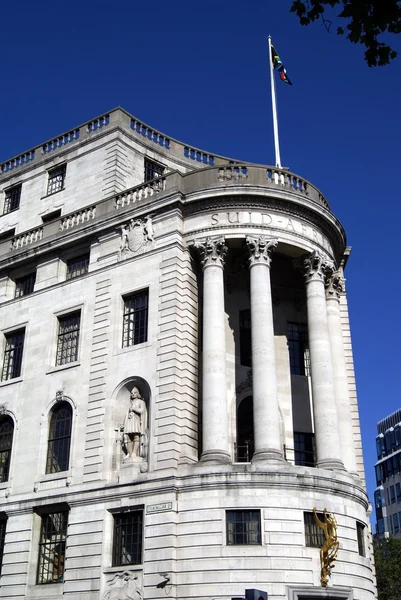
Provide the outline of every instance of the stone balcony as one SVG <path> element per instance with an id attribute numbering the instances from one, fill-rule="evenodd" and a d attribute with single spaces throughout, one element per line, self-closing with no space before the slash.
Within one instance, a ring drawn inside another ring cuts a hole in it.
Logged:
<path id="1" fill-rule="evenodd" d="M 244 164 L 233 164 L 200 169 L 184 175 L 176 171 L 124 191 L 71 213 L 63 215 L 48 223 L 39 225 L 33 229 L 21 232 L 5 240 L 0 243 L 0 268 L 23 259 L 31 249 L 37 254 L 46 251 L 50 244 L 64 245 L 71 242 L 74 238 L 92 234 L 117 225 L 129 216 L 139 216 L 166 206 L 178 199 L 184 203 L 206 198 L 222 199 L 237 194 L 279 198 L 305 207 L 325 217 L 335 228 L 341 237 L 343 233 L 342 226 L 329 209 L 327 201 L 317 188 L 302 178 L 284 169 Z"/>

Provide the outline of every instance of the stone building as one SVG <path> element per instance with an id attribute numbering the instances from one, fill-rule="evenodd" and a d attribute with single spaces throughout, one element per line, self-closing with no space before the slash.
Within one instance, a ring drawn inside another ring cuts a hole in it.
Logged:
<path id="1" fill-rule="evenodd" d="M 401 409 L 398 410 L 379 421 L 377 427 L 378 434 L 376 438 L 377 460 L 375 467 L 377 487 L 374 494 L 376 514 L 376 535 L 378 539 L 387 538 L 391 536 L 401 539 Z"/>
<path id="2" fill-rule="evenodd" d="M 321 192 L 308 182 L 285 169 L 242 163 L 193 148 L 152 129 L 119 108 L 0 164 L 0 359 L 0 502 L 1 598 L 67 598 L 83 600 L 230 599 L 252 588 L 268 592 L 270 600 L 376 599 L 353 363 L 343 271 L 349 254 L 343 229 Z M 331 577 L 321 571 L 320 547 L 324 561 L 335 552 L 339 549 Z"/>

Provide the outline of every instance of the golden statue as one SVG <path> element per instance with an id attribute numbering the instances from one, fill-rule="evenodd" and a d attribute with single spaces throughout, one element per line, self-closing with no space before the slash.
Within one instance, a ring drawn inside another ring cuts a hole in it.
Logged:
<path id="1" fill-rule="evenodd" d="M 319 518 L 314 507 L 313 512 L 315 521 L 318 526 L 324 531 L 325 541 L 320 550 L 321 570 L 321 585 L 325 587 L 327 586 L 328 580 L 331 575 L 331 569 L 334 568 L 334 563 L 337 557 L 339 546 L 337 535 L 337 523 L 335 517 L 327 513 L 326 507 L 323 511 L 324 519 L 323 523 Z"/>

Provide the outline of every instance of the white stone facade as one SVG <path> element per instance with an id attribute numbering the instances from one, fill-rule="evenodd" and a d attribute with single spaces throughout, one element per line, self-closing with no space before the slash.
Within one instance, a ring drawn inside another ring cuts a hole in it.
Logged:
<path id="1" fill-rule="evenodd" d="M 239 163 L 186 146 L 144 125 L 119 108 L 0 165 L 0 354 L 2 361 L 0 440 L 0 525 L 5 533 L 0 586 L 0 598 L 67 598 L 84 600 L 229 599 L 243 596 L 246 588 L 266 590 L 270 600 L 325 598 L 368 600 L 376 598 L 375 580 L 343 270 L 348 256 L 344 231 L 320 192 L 311 184 L 284 169 Z M 340 551 L 327 589 L 321 586 L 319 547 L 307 545 L 305 517 L 315 507 L 337 517 Z M 117 518 L 133 514 L 141 519 L 138 561 L 117 559 Z M 141 433 L 130 432 L 127 424 L 130 394 L 136 386 L 144 409 Z M 68 524 L 62 541 L 42 533 L 48 514 L 67 514 Z M 51 418 L 63 405 L 73 418 L 70 437 L 53 428 Z M 261 529 L 251 534 L 247 524 L 242 532 L 230 520 L 237 509 Z M 64 168 L 59 191 L 48 195 L 52 168 Z M 65 316 L 79 318 L 78 331 L 64 338 Z M 127 317 L 128 303 L 147 300 L 147 318 L 138 306 Z M 19 203 L 10 210 L 10 191 L 21 185 Z M 78 256 L 90 262 L 71 274 L 71 264 Z M 154 178 L 144 182 L 145 160 L 155 169 Z M 33 289 L 24 288 L 21 279 L 36 272 Z M 23 350 L 17 348 L 15 333 L 23 332 Z M 70 441 L 50 445 L 54 435 Z"/>

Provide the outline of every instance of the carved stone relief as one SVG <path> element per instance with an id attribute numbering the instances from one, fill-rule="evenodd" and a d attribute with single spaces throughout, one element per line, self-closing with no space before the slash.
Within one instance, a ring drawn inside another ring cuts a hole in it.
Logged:
<path id="1" fill-rule="evenodd" d="M 140 574 L 136 572 L 124 571 L 120 573 L 116 573 L 112 579 L 107 584 L 107 589 L 103 596 L 103 600 L 142 600 L 143 596 Z"/>
<path id="2" fill-rule="evenodd" d="M 147 215 L 144 219 L 132 219 L 119 227 L 120 233 L 119 258 L 121 260 L 145 250 L 150 245 L 154 242 L 154 229 L 151 215 Z"/>

